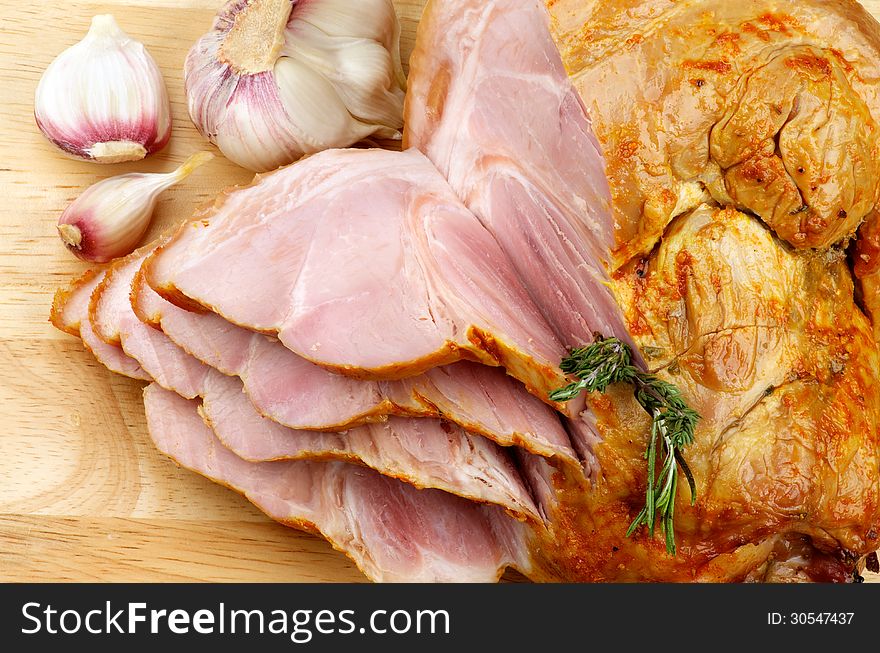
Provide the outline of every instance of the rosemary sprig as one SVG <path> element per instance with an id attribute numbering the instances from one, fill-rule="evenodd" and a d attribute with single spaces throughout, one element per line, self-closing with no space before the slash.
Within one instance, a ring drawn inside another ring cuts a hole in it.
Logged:
<path id="1" fill-rule="evenodd" d="M 642 525 L 647 526 L 653 538 L 657 520 L 665 536 L 666 550 L 674 556 L 676 549 L 673 520 L 679 469 L 683 472 L 689 485 L 692 506 L 696 498 L 695 482 L 681 450 L 693 441 L 696 423 L 700 418 L 699 414 L 687 405 L 676 386 L 638 368 L 632 364 L 632 353 L 630 347 L 616 338 L 607 338 L 595 333 L 595 341 L 587 347 L 572 350 L 561 364 L 562 371 L 580 379 L 549 394 L 552 401 L 567 401 L 577 396 L 584 390 L 591 392 L 605 392 L 609 385 L 616 383 L 627 383 L 633 386 L 636 400 L 652 418 L 651 433 L 645 453 L 648 469 L 645 505 L 627 530 L 626 537 L 630 536 Z"/>

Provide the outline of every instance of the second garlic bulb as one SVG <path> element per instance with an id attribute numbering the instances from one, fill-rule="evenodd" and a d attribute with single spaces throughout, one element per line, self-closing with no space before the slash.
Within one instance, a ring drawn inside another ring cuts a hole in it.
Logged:
<path id="1" fill-rule="evenodd" d="M 60 54 L 45 71 L 37 87 L 35 97 L 35 118 L 40 129 L 49 140 L 68 155 L 100 163 L 113 163 L 138 160 L 164 147 L 170 137 L 171 127 L 170 105 L 163 79 L 157 65 L 141 43 L 128 36 L 119 26 L 111 15 L 99 15 L 94 17 L 86 37 Z"/>
<path id="2" fill-rule="evenodd" d="M 190 115 L 197 128 L 231 160 L 246 168 L 260 172 L 288 164 L 307 154 L 334 147 L 345 147 L 371 136 L 400 138 L 405 80 L 399 57 L 399 25 L 391 0 L 232 0 L 217 15 L 212 29 L 193 46 L 185 63 L 185 83 Z"/>

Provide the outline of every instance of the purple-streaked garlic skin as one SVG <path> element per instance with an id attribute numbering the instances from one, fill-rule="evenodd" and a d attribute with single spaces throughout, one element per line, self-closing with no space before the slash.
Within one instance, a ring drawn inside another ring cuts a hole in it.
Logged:
<path id="1" fill-rule="evenodd" d="M 268 171 L 324 149 L 349 146 L 370 137 L 400 138 L 405 80 L 399 58 L 399 25 L 391 0 L 231 0 L 216 14 L 212 29 L 194 44 L 185 61 L 184 78 L 189 111 L 195 127 L 232 161 L 255 172 Z M 257 22 L 259 34 L 244 26 L 251 11 L 266 18 Z"/>
<path id="2" fill-rule="evenodd" d="M 64 244 L 73 255 L 84 261 L 95 263 L 103 263 L 113 259 L 109 254 L 104 254 L 98 249 L 98 245 L 104 238 L 99 232 L 100 225 L 90 217 L 90 213 L 82 214 L 69 213 L 69 206 L 59 221 L 58 230 Z"/>
<path id="3" fill-rule="evenodd" d="M 59 234 L 68 250 L 80 259 L 95 263 L 102 263 L 127 254 L 135 249 L 149 226 L 158 195 L 162 188 L 157 189 L 146 174 L 133 173 L 109 178 L 101 181 L 90 187 L 63 212 L 58 224 Z"/>
<path id="4" fill-rule="evenodd" d="M 58 231 L 62 241 L 69 251 L 82 260 L 97 263 L 102 263 L 128 254 L 136 248 L 148 229 L 159 196 L 163 191 L 186 178 L 196 168 L 214 157 L 209 152 L 200 152 L 190 157 L 177 169 L 169 173 L 131 173 L 108 178 L 98 182 L 88 188 L 63 211 L 58 223 Z"/>
<path id="5" fill-rule="evenodd" d="M 102 163 L 115 163 L 141 159 L 162 149 L 171 137 L 170 123 L 165 129 L 164 133 L 158 136 L 158 126 L 155 118 L 145 118 L 138 123 L 87 125 L 72 131 L 45 119 L 41 120 L 39 116 L 35 114 L 36 123 L 48 140 L 65 154 L 73 158 Z M 142 147 L 143 155 L 120 158 L 111 161 L 112 154 L 101 155 L 100 143 L 121 143 L 125 150 L 137 153 Z"/>
<path id="6" fill-rule="evenodd" d="M 113 163 L 138 160 L 163 148 L 168 142 L 171 132 L 171 110 L 164 81 L 157 65 L 142 44 L 132 39 L 119 28 L 111 15 L 95 16 L 85 38 L 58 55 L 44 72 L 35 94 L 35 121 L 46 138 L 67 156 L 102 163 Z"/>

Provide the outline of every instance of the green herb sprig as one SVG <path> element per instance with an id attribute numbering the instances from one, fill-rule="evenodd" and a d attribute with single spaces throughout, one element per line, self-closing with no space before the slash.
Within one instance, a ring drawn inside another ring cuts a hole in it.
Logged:
<path id="1" fill-rule="evenodd" d="M 679 469 L 683 472 L 689 485 L 692 506 L 696 499 L 696 488 L 693 476 L 681 452 L 683 448 L 693 442 L 696 423 L 700 418 L 699 414 L 687 405 L 676 386 L 640 369 L 632 364 L 632 352 L 629 346 L 616 338 L 607 338 L 595 333 L 595 341 L 589 346 L 572 350 L 561 364 L 562 371 L 577 378 L 577 381 L 550 393 L 550 400 L 562 402 L 572 399 L 585 390 L 589 392 L 605 392 L 609 385 L 624 382 L 633 386 L 636 400 L 652 418 L 650 438 L 645 453 L 648 469 L 645 505 L 629 527 L 626 536 L 630 536 L 642 525 L 647 526 L 653 538 L 657 520 L 665 536 L 666 550 L 675 556 L 676 548 L 673 520 Z M 658 469 L 658 448 L 660 465 Z"/>

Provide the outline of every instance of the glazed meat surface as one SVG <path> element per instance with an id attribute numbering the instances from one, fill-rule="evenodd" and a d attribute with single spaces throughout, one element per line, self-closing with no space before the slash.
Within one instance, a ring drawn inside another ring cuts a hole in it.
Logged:
<path id="1" fill-rule="evenodd" d="M 880 114 L 877 80 L 880 75 L 880 33 L 875 22 L 855 0 L 774 1 L 668 0 L 550 0 L 551 26 L 567 70 L 586 105 L 605 156 L 615 211 L 615 260 L 618 265 L 638 254 L 648 254 L 674 216 L 691 209 L 708 196 L 720 204 L 733 206 L 758 216 L 783 240 L 798 249 L 827 248 L 851 237 L 877 201 L 880 182 L 877 121 Z"/>
<path id="2" fill-rule="evenodd" d="M 733 580 L 783 577 L 847 580 L 861 557 L 880 546 L 880 393 L 876 390 L 880 364 L 868 310 L 875 306 L 877 228 L 869 219 L 849 258 L 845 249 L 877 202 L 876 146 L 878 27 L 856 3 L 747 1 L 619 2 L 548 1 L 549 20 L 539 3 L 481 3 L 483 23 L 466 21 L 445 3 L 431 3 L 419 43 L 444 44 L 442 52 L 414 60 L 406 112 L 432 118 L 408 123 L 409 142 L 427 144 L 426 152 L 467 152 L 472 133 L 443 128 L 463 111 L 446 116 L 432 86 L 438 57 L 474 84 L 465 113 L 483 115 L 491 101 L 480 94 L 485 77 L 502 78 L 506 96 L 527 96 L 532 77 L 498 74 L 502 34 L 487 27 L 493 10 L 531 13 L 533 25 L 545 20 L 595 133 L 610 187 L 613 234 L 605 260 L 626 333 L 637 344 L 648 368 L 677 386 L 702 417 L 686 457 L 695 476 L 698 497 L 692 507 L 686 483 L 679 486 L 676 510 L 677 556 L 668 555 L 662 542 L 641 531 L 626 539 L 626 529 L 643 504 L 649 419 L 625 386 L 589 397 L 586 418 L 599 436 L 592 446 L 599 472 L 591 485 L 569 475 L 555 475 L 547 542 L 535 548 L 546 569 L 562 578 L 588 580 Z M 547 130 L 531 112 L 522 111 L 522 133 Z M 445 35 L 464 31 L 472 36 L 460 47 Z M 570 187 L 569 167 L 560 166 L 559 187 Z M 861 283 L 855 284 L 850 261 L 859 259 Z M 489 181 L 467 196 L 491 196 Z M 530 63 L 550 76 L 555 63 Z M 474 210 L 485 223 L 502 219 Z"/>

